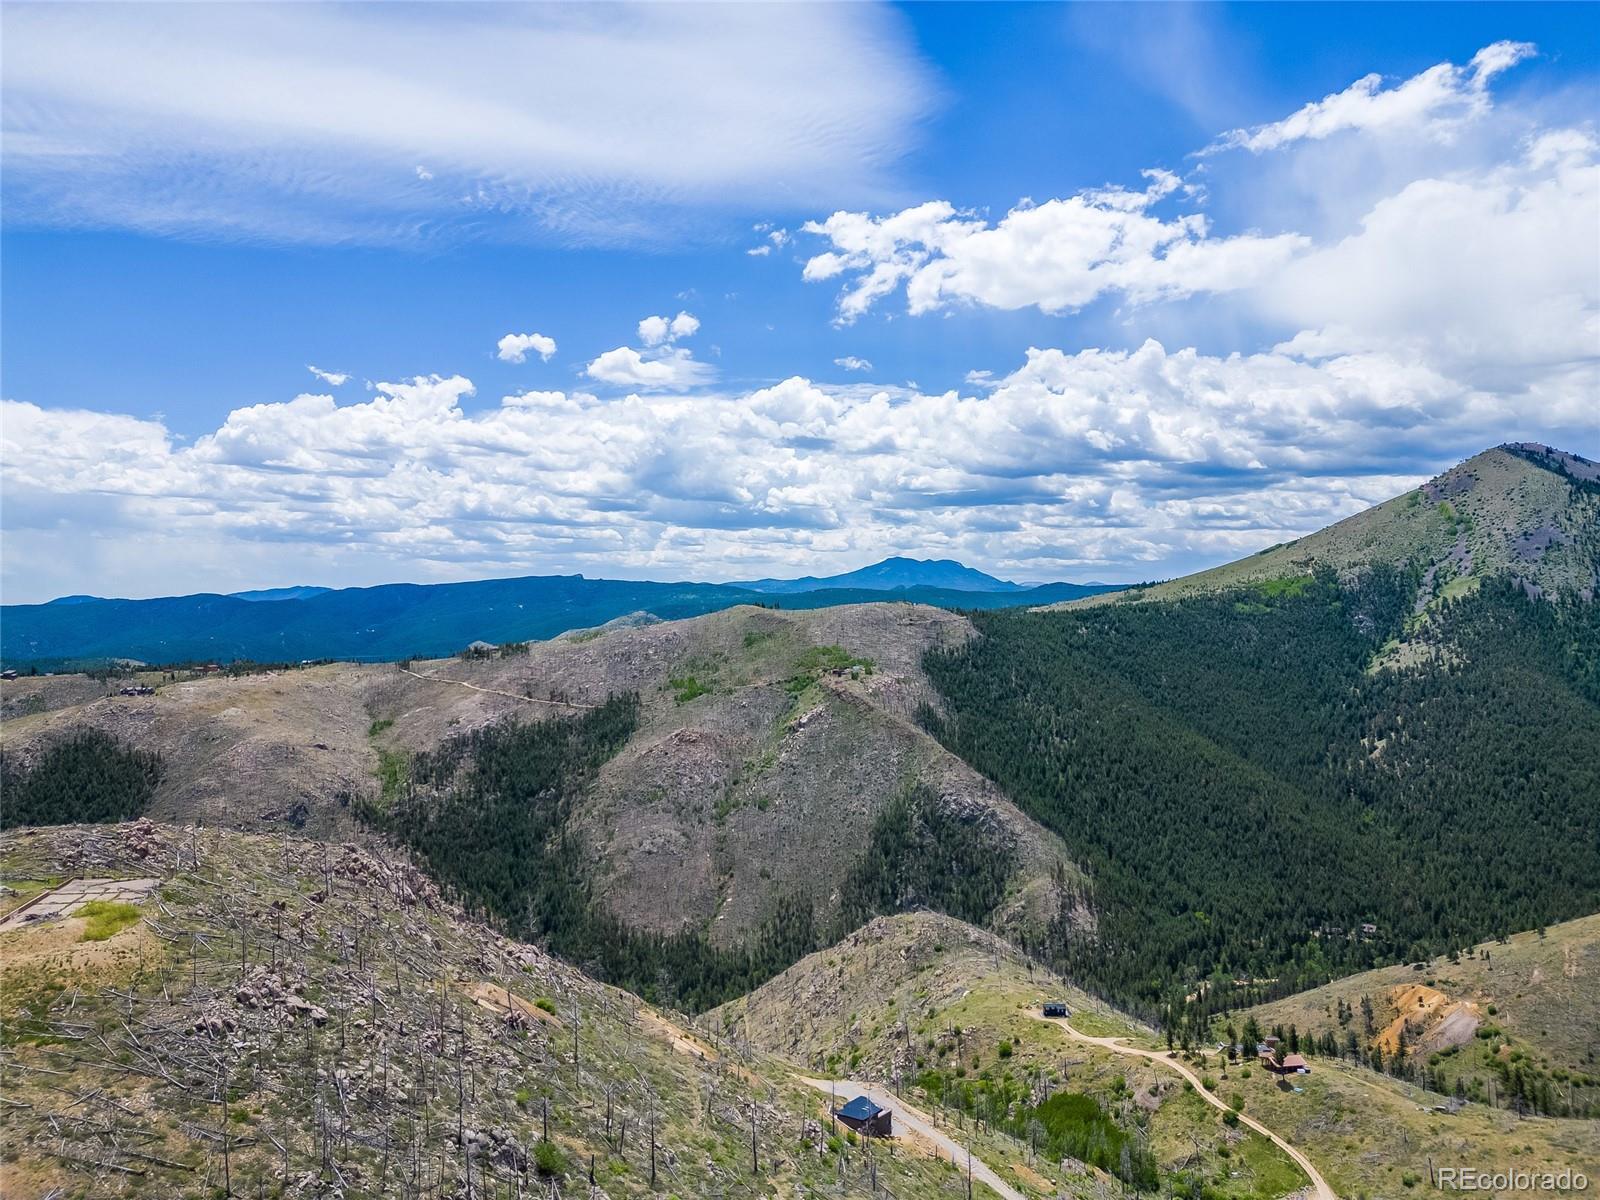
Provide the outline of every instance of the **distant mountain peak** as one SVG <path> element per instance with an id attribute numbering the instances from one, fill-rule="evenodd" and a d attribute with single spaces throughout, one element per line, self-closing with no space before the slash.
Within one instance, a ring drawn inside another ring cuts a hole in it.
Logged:
<path id="1" fill-rule="evenodd" d="M 231 598 L 255 602 L 269 602 L 305 599 L 330 592 L 331 588 L 314 585 L 300 585 L 275 588 L 248 590 L 228 594 Z"/>
<path id="2" fill-rule="evenodd" d="M 987 592 L 1023 590 L 1021 585 L 992 576 L 951 559 L 919 559 L 903 556 L 892 556 L 854 571 L 825 577 L 810 576 L 793 579 L 765 579 L 741 582 L 731 585 L 759 592 L 782 594 L 842 588 L 891 591 L 905 588 L 926 587 L 960 591 Z"/>

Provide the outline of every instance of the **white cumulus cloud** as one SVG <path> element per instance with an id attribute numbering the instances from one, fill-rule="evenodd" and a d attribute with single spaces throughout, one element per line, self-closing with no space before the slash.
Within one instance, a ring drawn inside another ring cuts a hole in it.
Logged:
<path id="1" fill-rule="evenodd" d="M 1600 150 L 1582 112 L 1563 117 L 1560 104 L 1496 105 L 1490 81 L 1534 52 L 1530 45 L 1506 42 L 1485 47 L 1463 68 L 1445 62 L 1389 89 L 1369 79 L 1278 122 L 1233 136 L 1236 145 L 1278 153 L 1211 157 L 1198 173 L 1227 203 L 1236 232 L 1224 234 L 1201 212 L 1166 213 L 1194 202 L 1193 188 L 1171 172 L 1151 171 L 1142 190 L 1106 188 L 1040 204 L 1024 202 L 996 223 L 936 201 L 883 217 L 841 212 L 806 228 L 830 244 L 804 265 L 805 280 L 843 279 L 838 320 L 847 324 L 902 289 L 909 313 L 923 314 L 965 305 L 1067 313 L 1108 295 L 1127 307 L 1208 295 L 1206 306 L 1145 308 L 1140 323 L 1170 340 L 1224 327 L 1242 350 L 1276 348 L 1283 355 L 1328 362 L 1341 358 L 1407 361 L 1467 387 L 1569 396 L 1576 381 L 1593 382 L 1600 365 Z M 1298 220 L 1308 227 L 1266 234 L 1252 229 Z"/>
<path id="2" fill-rule="evenodd" d="M 695 360 L 691 352 L 683 348 L 674 348 L 648 356 L 630 347 L 620 347 L 601 354 L 586 366 L 586 374 L 595 380 L 619 386 L 653 390 L 664 390 L 688 388 L 707 381 L 713 374 L 712 368 Z"/>
<path id="3" fill-rule="evenodd" d="M 554 339 L 541 333 L 517 334 L 511 333 L 502 337 L 497 344 L 497 357 L 504 362 L 521 363 L 525 361 L 527 353 L 531 350 L 537 353 L 542 361 L 548 361 L 557 352 L 557 345 Z"/>
<path id="4" fill-rule="evenodd" d="M 872 370 L 872 363 L 867 359 L 852 355 L 849 355 L 833 359 L 835 365 L 852 372 L 863 372 Z"/>
<path id="5" fill-rule="evenodd" d="M 1600 376 L 1590 364 L 1495 383 L 1417 361 L 1409 351 L 1372 349 L 1320 357 L 1285 350 L 1220 356 L 1150 341 L 1128 351 L 1031 349 L 1009 374 L 984 381 L 976 394 L 819 383 L 796 377 L 751 391 L 684 390 L 682 359 L 647 360 L 625 348 L 595 360 L 594 377 L 633 389 L 616 400 L 560 391 L 526 391 L 468 413 L 472 382 L 456 375 L 377 384 L 370 399 L 346 405 L 312 394 L 235 409 L 211 434 L 182 440 L 157 420 L 7 402 L 0 412 L 6 595 L 18 601 L 115 584 L 125 594 L 228 589 L 260 579 L 262 562 L 312 579 L 463 578 L 511 570 L 679 578 L 732 578 L 811 569 L 830 556 L 867 557 L 897 552 L 954 557 L 1029 577 L 1150 578 L 1234 557 L 1322 526 L 1407 487 L 1458 459 L 1513 435 L 1588 449 Z"/>
<path id="6" fill-rule="evenodd" d="M 698 319 L 686 311 L 680 311 L 675 317 L 651 316 L 642 319 L 638 324 L 638 336 L 646 347 L 654 347 L 694 335 L 701 325 Z"/>
<path id="7" fill-rule="evenodd" d="M 338 387 L 346 383 L 350 377 L 348 373 L 323 370 L 314 365 L 307 364 L 307 370 L 316 377 L 331 386 Z"/>
<path id="8" fill-rule="evenodd" d="M 804 227 L 806 232 L 825 238 L 833 248 L 807 260 L 802 278 L 816 282 L 849 273 L 854 279 L 841 294 L 837 311 L 842 324 L 855 321 L 881 299 L 904 286 L 910 313 L 920 314 L 963 302 L 1010 310 L 1033 306 L 1051 314 L 1078 310 L 1104 294 L 1119 294 L 1135 302 L 1241 289 L 1262 280 L 1308 246 L 1308 239 L 1296 234 L 1211 236 L 1208 220 L 1197 212 L 1166 218 L 1150 210 L 1171 191 L 1169 176 L 1162 172 L 1144 192 L 1104 189 L 1013 209 L 995 225 L 937 200 L 880 219 L 863 212 L 840 212 Z"/>
<path id="9" fill-rule="evenodd" d="M 1417 179 L 1367 212 L 1357 231 L 1301 257 L 1259 288 L 1251 300 L 1262 312 L 1299 330 L 1284 348 L 1313 357 L 1376 351 L 1411 356 L 1459 376 L 1499 387 L 1537 386 L 1549 373 L 1592 369 L 1600 355 L 1600 159 L 1594 139 L 1584 132 L 1561 129 L 1534 140 L 1519 159 L 1481 170 Z"/>

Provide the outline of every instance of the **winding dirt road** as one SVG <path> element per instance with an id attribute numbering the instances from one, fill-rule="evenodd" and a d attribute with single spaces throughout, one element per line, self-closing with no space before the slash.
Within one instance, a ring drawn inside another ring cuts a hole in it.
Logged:
<path id="1" fill-rule="evenodd" d="M 1063 1018 L 1046 1018 L 1041 1016 L 1036 1019 L 1056 1025 L 1074 1040 L 1097 1046 L 1118 1054 L 1143 1058 L 1175 1070 L 1193 1084 L 1197 1093 L 1213 1106 L 1225 1112 L 1233 1110 L 1205 1087 L 1194 1070 L 1177 1058 L 1168 1058 L 1165 1052 L 1123 1045 L 1120 1037 L 1097 1037 L 1078 1032 Z M 1266 1137 L 1286 1153 L 1305 1173 L 1311 1182 L 1313 1193 L 1317 1200 L 1339 1200 L 1335 1192 L 1305 1154 L 1251 1116 L 1239 1112 L 1240 1122 Z"/>
<path id="2" fill-rule="evenodd" d="M 853 1080 L 832 1081 L 796 1076 L 799 1081 L 823 1092 L 835 1094 L 840 1103 L 863 1094 L 875 1104 L 892 1111 L 894 1122 L 943 1151 L 945 1155 L 953 1155 L 957 1166 L 964 1170 L 969 1150 L 934 1126 L 927 1116 L 879 1085 Z M 972 1179 L 984 1184 L 1005 1200 L 1029 1200 L 1022 1193 L 1007 1183 L 974 1154 L 970 1159 Z"/>

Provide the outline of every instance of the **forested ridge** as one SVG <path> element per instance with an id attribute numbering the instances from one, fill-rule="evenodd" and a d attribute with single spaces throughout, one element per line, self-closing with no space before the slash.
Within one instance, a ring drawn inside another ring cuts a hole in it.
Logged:
<path id="1" fill-rule="evenodd" d="M 847 933 L 877 916 L 915 909 L 932 909 L 981 926 L 1004 897 L 1007 884 L 1016 866 L 1016 850 L 1002 830 L 946 810 L 928 785 L 919 783 L 889 802 L 876 819 L 866 848 L 843 882 L 837 934 Z"/>
<path id="2" fill-rule="evenodd" d="M 1428 638 L 1441 652 L 1421 669 L 1369 670 L 1374 654 L 1407 623 L 1416 579 L 1404 570 L 1376 568 L 1347 585 L 1327 572 L 1194 599 L 1050 612 L 972 614 L 982 636 L 959 649 L 932 652 L 925 663 L 944 700 L 945 716 L 924 710 L 927 727 L 1075 850 L 1090 872 L 1098 935 L 1084 938 L 1064 926 L 1040 952 L 1107 995 L 1153 1016 L 1198 995 L 1199 1014 L 1302 988 L 1379 962 L 1418 957 L 1600 908 L 1600 611 L 1593 603 L 1531 601 L 1510 581 L 1491 580 L 1429 617 Z"/>
<path id="3" fill-rule="evenodd" d="M 779 897 L 754 938 L 738 948 L 716 947 L 699 929 L 666 936 L 630 928 L 610 913 L 596 896 L 583 843 L 572 821 L 574 805 L 594 771 L 621 748 L 638 724 L 639 698 L 633 694 L 611 697 L 603 706 L 580 716 L 494 724 L 449 740 L 433 751 L 389 761 L 383 804 L 360 803 L 358 814 L 411 847 L 441 881 L 456 889 L 469 907 L 517 936 L 541 941 L 597 978 L 627 988 L 650 1000 L 697 1011 L 742 994 L 877 914 L 927 906 L 981 922 L 1002 898 L 1015 856 L 999 833 L 944 811 L 929 790 L 915 787 L 887 805 L 876 819 L 865 850 L 844 881 L 838 915 L 822 921 L 804 897 Z"/>
<path id="4" fill-rule="evenodd" d="M 21 763 L 15 755 L 0 751 L 0 828 L 31 825 L 116 822 L 143 814 L 163 773 L 159 755 L 138 750 L 101 731 L 90 729 L 75 732 L 47 746 L 32 764 Z"/>

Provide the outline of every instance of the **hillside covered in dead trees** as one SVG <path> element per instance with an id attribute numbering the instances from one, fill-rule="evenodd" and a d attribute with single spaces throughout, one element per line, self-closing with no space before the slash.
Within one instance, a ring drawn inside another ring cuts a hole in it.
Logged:
<path id="1" fill-rule="evenodd" d="M 743 1053 L 527 944 L 505 938 L 466 916 L 408 861 L 369 848 L 139 823 L 4 834 L 0 854 L 12 909 L 62 876 L 149 878 L 149 900 L 52 922 L 0 923 L 0 1003 L 6 1015 L 0 1051 L 0 1194 L 22 1196 L 256 1197 L 765 1196 L 771 1193 L 942 1196 L 957 1178 L 953 1166 L 915 1155 L 890 1156 L 833 1136 L 819 1097 L 767 1058 Z"/>

